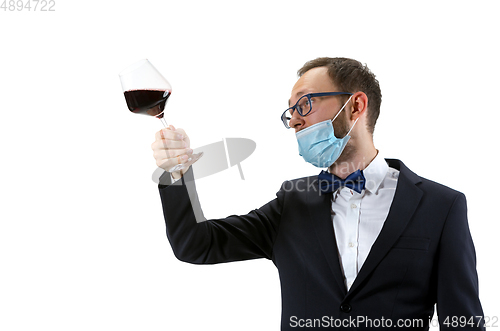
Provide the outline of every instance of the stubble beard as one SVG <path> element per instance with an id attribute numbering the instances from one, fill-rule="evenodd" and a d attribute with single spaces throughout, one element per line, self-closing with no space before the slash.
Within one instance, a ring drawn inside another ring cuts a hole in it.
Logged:
<path id="1" fill-rule="evenodd" d="M 350 173 L 339 173 L 343 166 L 347 166 L 344 170 L 349 171 L 349 163 L 357 152 L 357 150 L 350 140 L 349 140 L 347 144 L 338 159 L 329 167 L 331 172 L 333 172 L 342 177 L 343 175 L 347 176 Z M 350 125 L 345 112 L 334 121 L 333 125 L 335 136 L 340 139 L 344 138 L 350 130 Z"/>

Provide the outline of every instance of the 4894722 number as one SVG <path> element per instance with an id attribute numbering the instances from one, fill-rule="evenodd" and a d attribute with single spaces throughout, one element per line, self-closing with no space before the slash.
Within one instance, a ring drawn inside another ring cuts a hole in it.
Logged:
<path id="1" fill-rule="evenodd" d="M 3 0 L 0 6 L 0 10 L 7 11 L 43 11 L 41 12 L 50 11 L 55 11 L 55 0 Z"/>
<path id="2" fill-rule="evenodd" d="M 478 327 L 482 325 L 487 328 L 492 327 L 498 327 L 498 320 L 499 320 L 498 316 L 491 316 L 493 317 L 485 316 L 473 316 L 469 317 L 463 316 L 447 316 L 444 320 L 442 324 L 446 326 L 447 328 L 452 327 L 450 328 Z"/>

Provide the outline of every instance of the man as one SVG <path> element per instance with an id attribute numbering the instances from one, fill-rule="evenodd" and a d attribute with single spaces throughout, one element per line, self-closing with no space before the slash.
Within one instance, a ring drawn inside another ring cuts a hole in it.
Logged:
<path id="1" fill-rule="evenodd" d="M 319 175 L 285 182 L 274 200 L 245 216 L 231 216 L 225 219 L 204 221 L 195 191 L 192 170 L 185 170 L 166 177 L 164 184 L 159 186 L 169 241 L 177 258 L 190 263 L 207 264 L 258 258 L 270 258 L 278 268 L 282 290 L 282 330 L 334 328 L 357 329 L 393 328 L 427 330 L 436 303 L 441 329 L 483 330 L 483 314 L 478 295 L 478 282 L 475 264 L 475 251 L 468 227 L 465 196 L 461 193 L 418 176 L 397 159 L 383 159 L 373 143 L 373 131 L 380 110 L 381 94 L 378 82 L 368 68 L 355 60 L 343 58 L 319 58 L 305 64 L 292 91 L 288 110 L 281 116 L 285 126 L 295 130 L 300 154 L 307 161 L 321 168 L 329 168 Z M 184 162 L 192 152 L 185 131 L 172 128 L 156 133 L 156 140 L 152 145 L 157 164 L 165 169 Z"/>

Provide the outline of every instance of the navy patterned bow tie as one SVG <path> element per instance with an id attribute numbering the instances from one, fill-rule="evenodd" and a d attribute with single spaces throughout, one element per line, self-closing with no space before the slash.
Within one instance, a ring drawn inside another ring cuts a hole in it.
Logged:
<path id="1" fill-rule="evenodd" d="M 318 181 L 320 192 L 325 193 L 332 193 L 340 187 L 346 187 L 351 189 L 359 193 L 361 193 L 364 188 L 365 190 L 365 178 L 362 171 L 358 169 L 358 170 L 349 175 L 345 179 L 341 179 L 335 175 L 325 171 L 322 171 L 318 176 Z"/>

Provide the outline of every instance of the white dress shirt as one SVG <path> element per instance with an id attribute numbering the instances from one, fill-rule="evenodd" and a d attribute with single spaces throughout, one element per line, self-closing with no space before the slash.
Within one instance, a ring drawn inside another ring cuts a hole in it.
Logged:
<path id="1" fill-rule="evenodd" d="M 344 187 L 337 189 L 332 195 L 332 218 L 335 235 L 346 287 L 349 290 L 368 255 L 372 246 L 379 234 L 388 215 L 394 196 L 399 174 L 398 170 L 390 168 L 382 156 L 379 153 L 363 172 L 366 180 L 365 190 L 360 193 Z"/>

